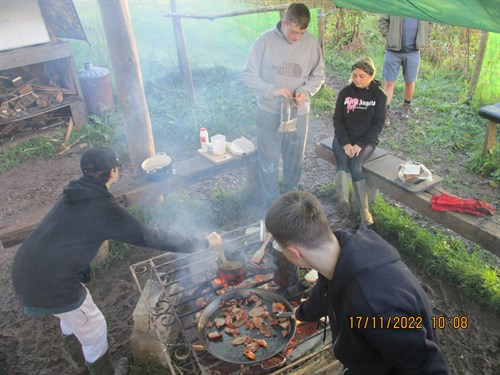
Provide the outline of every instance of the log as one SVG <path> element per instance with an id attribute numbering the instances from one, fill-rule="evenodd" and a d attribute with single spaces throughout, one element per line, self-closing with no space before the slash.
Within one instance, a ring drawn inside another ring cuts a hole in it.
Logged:
<path id="1" fill-rule="evenodd" d="M 175 12 L 169 13 L 164 14 L 164 17 L 179 18 L 205 19 L 212 21 L 219 18 L 232 17 L 266 12 L 275 11 L 283 11 L 288 7 L 288 3 L 284 5 L 265 6 L 253 9 L 237 11 L 230 12 L 210 15 L 198 15 L 192 14 L 192 12 L 181 14 Z"/>

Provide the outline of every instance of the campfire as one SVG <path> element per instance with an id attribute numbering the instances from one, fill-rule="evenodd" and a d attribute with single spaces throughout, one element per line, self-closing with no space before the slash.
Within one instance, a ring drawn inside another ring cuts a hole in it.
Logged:
<path id="1" fill-rule="evenodd" d="M 218 272 L 218 252 L 204 250 L 191 254 L 180 254 L 166 253 L 131 266 L 131 272 L 146 304 L 151 322 L 163 350 L 165 360 L 172 374 L 266 374 L 293 368 L 314 355 L 323 351 L 328 342 L 323 343 L 324 327 L 314 323 L 297 322 L 288 317 L 280 319 L 275 315 L 283 310 L 290 311 L 308 296 L 312 284 L 296 277 L 284 277 L 284 270 L 291 265 L 282 266 L 283 261 L 269 243 L 260 263 L 245 262 L 245 277 L 234 282 Z M 264 240 L 258 223 L 223 233 L 223 248 L 229 259 L 233 253 L 243 254 L 249 260 L 262 247 Z M 151 288 L 157 291 L 152 299 Z M 328 328 L 327 340 L 331 341 Z"/>

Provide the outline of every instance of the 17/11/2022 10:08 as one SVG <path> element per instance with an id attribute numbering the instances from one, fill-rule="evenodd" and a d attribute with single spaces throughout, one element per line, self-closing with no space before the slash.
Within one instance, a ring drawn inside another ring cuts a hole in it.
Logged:
<path id="1" fill-rule="evenodd" d="M 423 329 L 423 318 L 420 316 L 406 316 L 350 316 L 348 319 L 350 328 L 353 329 Z M 447 328 L 456 329 L 467 329 L 469 326 L 469 320 L 467 316 L 454 316 L 448 317 L 443 315 L 431 317 L 431 324 L 433 329 L 443 329 Z"/>

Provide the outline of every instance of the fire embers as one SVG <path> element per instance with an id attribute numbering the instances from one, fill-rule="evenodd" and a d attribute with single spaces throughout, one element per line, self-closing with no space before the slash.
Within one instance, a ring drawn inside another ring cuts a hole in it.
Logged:
<path id="1" fill-rule="evenodd" d="M 277 318 L 275 314 L 286 310 L 285 306 L 279 302 L 272 302 L 270 311 L 268 306 L 264 304 L 261 298 L 256 293 L 251 293 L 248 297 L 240 299 L 230 299 L 221 303 L 223 307 L 221 311 L 221 315 L 216 317 L 212 320 L 207 322 L 206 328 L 215 329 L 206 333 L 208 339 L 212 341 L 224 340 L 226 337 L 230 338 L 233 346 L 242 346 L 242 355 L 251 360 L 255 360 L 256 356 L 255 353 L 262 347 L 267 349 L 268 343 L 267 339 L 271 339 L 275 336 L 280 335 L 286 338 L 290 333 L 290 318 Z"/>

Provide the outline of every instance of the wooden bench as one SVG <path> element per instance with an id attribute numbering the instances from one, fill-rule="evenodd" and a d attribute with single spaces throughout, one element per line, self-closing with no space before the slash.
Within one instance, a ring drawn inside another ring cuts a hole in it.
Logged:
<path id="1" fill-rule="evenodd" d="M 379 156 L 369 159 L 363 166 L 367 182 L 371 188 L 382 191 L 398 201 L 430 218 L 465 238 L 500 256 L 500 221 L 496 215 L 481 217 L 468 214 L 448 211 L 434 211 L 431 207 L 431 196 L 447 192 L 437 187 L 442 178 L 433 174 L 433 182 L 426 181 L 416 186 L 404 185 L 397 176 L 397 169 L 404 161 L 388 153 L 384 150 L 377 148 Z M 316 154 L 321 158 L 332 164 L 336 164 L 331 146 L 332 138 L 326 138 L 315 145 Z"/>
<path id="2" fill-rule="evenodd" d="M 177 173 L 159 182 L 152 182 L 144 176 L 137 177 L 135 176 L 119 182 L 110 189 L 118 201 L 125 206 L 129 206 L 137 204 L 155 204 L 159 196 L 184 188 L 208 178 L 221 174 L 227 171 L 239 168 L 246 167 L 247 181 L 256 179 L 252 175 L 255 171 L 257 158 L 255 153 L 232 158 L 233 159 L 221 164 L 215 164 L 200 156 L 180 161 L 173 161 L 172 166 Z M 52 204 L 46 206 L 26 211 L 0 221 L 0 242 L 6 248 L 14 246 L 24 241 L 39 222 L 48 212 L 51 208 Z"/>
<path id="3" fill-rule="evenodd" d="M 481 108 L 478 113 L 481 117 L 488 119 L 488 127 L 487 131 L 483 150 L 486 155 L 496 144 L 496 140 L 497 124 L 500 123 L 500 102 L 492 105 L 489 105 Z"/>

